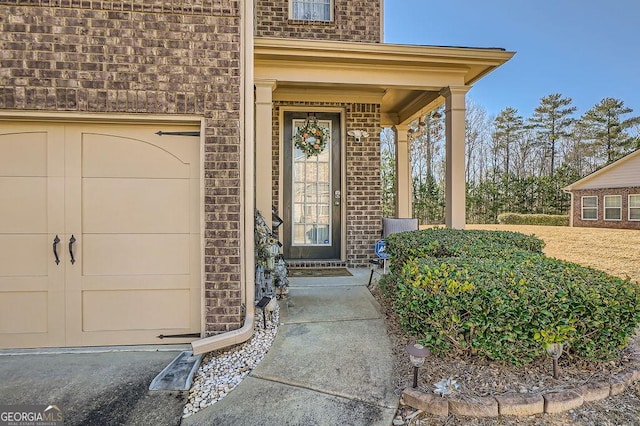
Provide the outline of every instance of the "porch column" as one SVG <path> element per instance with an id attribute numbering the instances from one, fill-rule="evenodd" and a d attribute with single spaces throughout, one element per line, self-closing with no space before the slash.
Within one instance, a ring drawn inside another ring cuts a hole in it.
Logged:
<path id="1" fill-rule="evenodd" d="M 465 96 L 470 86 L 451 86 L 443 89 L 440 93 L 445 98 L 446 128 L 446 154 L 445 223 L 447 227 L 457 229 L 464 229 L 466 222 L 466 208 L 465 204 L 466 198 L 465 171 Z"/>
<path id="2" fill-rule="evenodd" d="M 272 97 L 273 92 L 276 86 L 276 80 L 260 80 L 255 82 L 255 127 L 256 131 L 255 138 L 256 147 L 255 152 L 255 187 L 256 207 L 267 221 L 267 223 L 271 223 L 271 212 L 273 204 L 272 193 L 272 157 L 273 135 L 271 129 L 273 128 L 272 119 L 272 110 L 273 106 Z"/>
<path id="3" fill-rule="evenodd" d="M 408 140 L 408 126 L 404 125 L 395 125 L 393 129 L 395 137 L 395 154 L 396 160 L 395 165 L 396 183 L 395 206 L 396 217 L 403 218 L 412 218 L 412 198 L 411 181 L 410 152 Z"/>

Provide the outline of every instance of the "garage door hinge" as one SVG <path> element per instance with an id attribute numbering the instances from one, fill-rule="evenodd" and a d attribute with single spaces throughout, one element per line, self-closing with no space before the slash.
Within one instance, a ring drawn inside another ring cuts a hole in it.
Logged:
<path id="1" fill-rule="evenodd" d="M 200 337 L 200 333 L 188 333 L 184 334 L 164 335 L 162 335 L 162 334 L 156 337 L 160 339 L 169 338 L 198 338 Z"/>
<path id="2" fill-rule="evenodd" d="M 199 137 L 200 135 L 200 131 L 183 131 L 167 132 L 159 131 L 155 133 L 155 134 L 159 136 L 167 135 L 184 136 L 194 136 Z"/>

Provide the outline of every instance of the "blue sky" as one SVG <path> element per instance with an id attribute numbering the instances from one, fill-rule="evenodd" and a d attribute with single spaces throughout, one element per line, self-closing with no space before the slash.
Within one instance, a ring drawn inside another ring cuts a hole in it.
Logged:
<path id="1" fill-rule="evenodd" d="M 530 116 L 542 97 L 552 93 L 560 93 L 572 99 L 580 115 L 607 96 L 619 99 L 634 110 L 634 115 L 640 115 L 640 0 L 634 0 L 461 0 L 457 1 L 439 0 L 385 0 L 385 20 L 384 39 L 385 43 L 485 47 L 499 47 L 518 52 L 510 61 L 474 85 L 468 96 L 494 116 L 508 105 L 517 108 L 525 118 Z"/>

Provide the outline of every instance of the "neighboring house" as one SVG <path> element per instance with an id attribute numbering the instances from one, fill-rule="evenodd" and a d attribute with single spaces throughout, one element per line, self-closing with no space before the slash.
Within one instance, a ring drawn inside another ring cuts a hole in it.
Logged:
<path id="1" fill-rule="evenodd" d="M 286 222 L 280 229 L 284 253 L 292 264 L 366 266 L 381 228 L 379 129 L 393 126 L 397 143 L 397 216 L 411 216 L 408 123 L 445 102 L 447 146 L 447 226 L 464 227 L 465 94 L 475 82 L 508 60 L 514 53 L 496 49 L 393 45 L 382 43 L 383 1 L 359 0 L 140 0 L 134 1 L 0 0 L 0 347 L 20 347 L 179 343 L 214 335 L 193 344 L 198 353 L 247 339 L 253 328 L 254 254 L 254 207 L 269 218 L 272 205 Z M 331 132 L 330 147 L 320 155 L 307 158 L 293 149 L 292 135 L 312 115 Z M 352 130 L 366 131 L 370 136 L 356 139 Z"/>
<path id="2" fill-rule="evenodd" d="M 565 192 L 571 193 L 570 226 L 582 227 L 640 229 L 640 149 L 620 159 L 564 188 Z"/>

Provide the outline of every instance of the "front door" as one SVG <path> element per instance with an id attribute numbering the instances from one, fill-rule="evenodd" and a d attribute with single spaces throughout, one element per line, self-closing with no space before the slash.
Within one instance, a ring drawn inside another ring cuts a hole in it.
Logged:
<path id="1" fill-rule="evenodd" d="M 339 113 L 317 113 L 313 114 L 318 121 L 318 125 L 328 130 L 329 141 L 323 151 L 316 155 L 308 156 L 294 145 L 294 135 L 298 128 L 303 126 L 309 115 L 305 112 L 286 112 L 284 118 L 284 223 L 283 241 L 285 258 L 289 260 L 304 259 L 340 259 L 341 245 L 341 147 L 340 138 L 341 134 Z"/>

